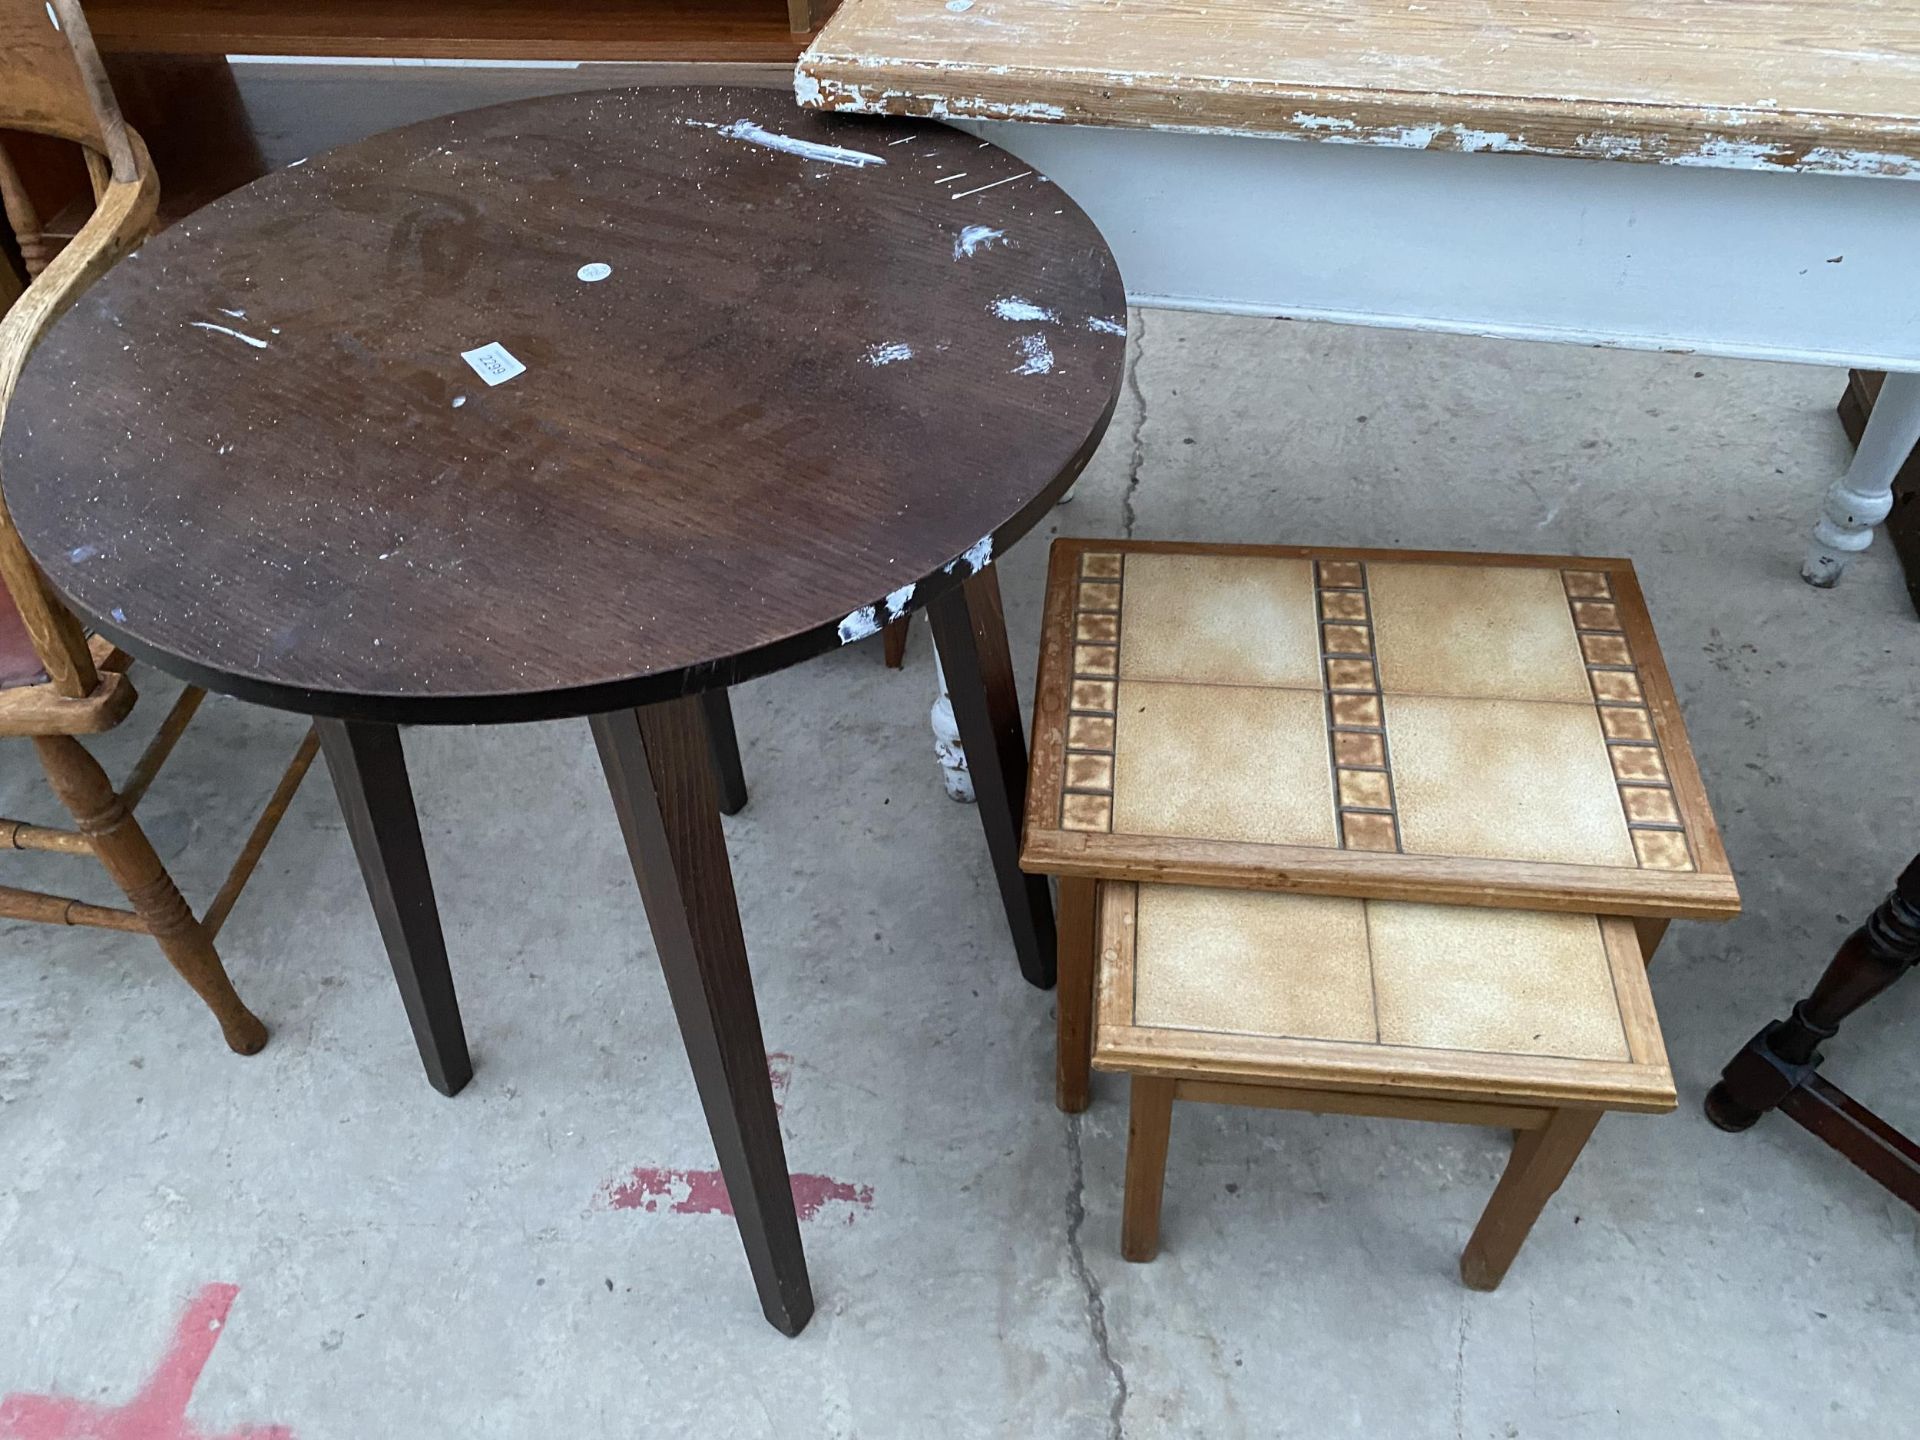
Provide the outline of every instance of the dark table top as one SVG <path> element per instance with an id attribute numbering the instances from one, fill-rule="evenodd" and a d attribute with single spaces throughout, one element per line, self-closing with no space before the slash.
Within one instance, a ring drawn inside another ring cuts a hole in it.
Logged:
<path id="1" fill-rule="evenodd" d="M 0 469 L 15 522 L 54 586 L 126 649 L 212 689 L 308 713 L 415 722 L 516 720 L 608 710 L 747 678 L 843 644 L 933 597 L 1029 529 L 1072 481 L 1102 435 L 1122 381 L 1125 315 L 1120 276 L 1095 228 L 1061 191 L 1006 153 L 937 124 L 811 116 L 770 92 L 707 88 L 589 92 L 500 105 L 395 130 L 266 177 L 165 232 L 95 285 L 30 359 L 0 437 Z M 522 369 L 491 385 L 462 355 L 496 344 Z"/>

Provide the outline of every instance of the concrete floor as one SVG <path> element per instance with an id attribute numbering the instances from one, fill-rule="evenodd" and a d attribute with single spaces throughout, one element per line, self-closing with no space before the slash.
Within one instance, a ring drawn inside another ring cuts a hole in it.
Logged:
<path id="1" fill-rule="evenodd" d="M 424 1083 L 324 772 L 313 775 L 222 940 L 237 984 L 275 1031 L 262 1056 L 239 1060 L 143 938 L 0 925 L 0 1436 L 80 1435 L 91 1404 L 146 1418 L 115 1435 L 407 1436 L 1654 1436 L 1891 1435 L 1920 1408 L 1920 1233 L 1913 1215 L 1784 1121 L 1732 1138 L 1708 1128 L 1698 1102 L 1728 1054 L 1803 989 L 1913 849 L 1916 622 L 1883 541 L 1829 594 L 1794 575 L 1817 490 L 1845 461 L 1832 372 L 1157 313 L 1134 316 L 1134 384 L 1057 532 L 1630 554 L 1639 564 L 1748 905 L 1735 924 L 1676 926 L 1652 976 L 1683 1101 L 1675 1116 L 1609 1118 L 1497 1294 L 1463 1290 L 1454 1261 L 1503 1161 L 1502 1136 L 1463 1128 L 1186 1107 L 1175 1118 L 1162 1258 L 1132 1267 L 1116 1254 L 1125 1095 L 1107 1078 L 1079 1120 L 1050 1106 L 1051 1001 L 1017 977 L 973 811 L 943 798 L 925 725 L 932 676 L 924 628 L 897 675 L 866 645 L 744 688 L 735 699 L 753 800 L 727 827 L 769 1044 L 786 1056 L 788 1155 L 824 1202 L 804 1228 L 820 1312 L 795 1342 L 762 1323 L 729 1218 L 616 1203 L 713 1158 L 584 723 L 407 736 L 479 1073 L 451 1102 Z M 203 902 L 301 727 L 295 718 L 213 702 L 141 813 L 192 898 Z M 1920 1132 L 1920 980 L 1861 1017 L 1836 1047 L 1832 1074 L 1895 1122 Z M 1002 566 L 1018 665 L 1031 676 L 1046 537 L 1036 534 Z M 110 896 L 83 862 L 8 855 L 6 880 Z M 50 816 L 28 751 L 6 746 L 0 814 Z M 172 689 L 149 673 L 136 722 L 98 749 L 124 767 Z M 195 1355 L 160 1357 L 190 1300 L 205 1295 L 186 1327 L 213 1349 L 178 1432 Z"/>

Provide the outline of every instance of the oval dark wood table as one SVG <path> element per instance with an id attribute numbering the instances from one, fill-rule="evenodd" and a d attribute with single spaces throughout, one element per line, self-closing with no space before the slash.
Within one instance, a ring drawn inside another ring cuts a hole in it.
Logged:
<path id="1" fill-rule="evenodd" d="M 429 1078 L 452 1095 L 472 1073 L 396 727 L 589 717 L 765 1314 L 791 1335 L 813 1310 L 718 807 L 741 796 L 724 686 L 832 651 L 922 607 L 930 612 L 1016 948 L 1029 980 L 1052 983 L 1053 917 L 1046 885 L 1016 867 L 1026 754 L 992 559 L 1028 530 L 1072 483 L 1106 428 L 1123 378 L 1124 298 L 1111 255 L 1087 218 L 1057 189 L 999 150 L 936 124 L 805 115 L 776 93 L 708 88 L 579 93 L 471 111 L 379 135 L 262 179 L 166 231 L 96 284 L 39 348 L 21 380 L 0 447 L 7 503 L 36 561 L 74 606 L 133 654 L 206 688 L 313 716 Z"/>

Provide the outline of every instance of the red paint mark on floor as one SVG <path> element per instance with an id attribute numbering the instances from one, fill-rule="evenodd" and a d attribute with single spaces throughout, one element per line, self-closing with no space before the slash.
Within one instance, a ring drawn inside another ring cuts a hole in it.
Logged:
<path id="1" fill-rule="evenodd" d="M 219 1434 L 200 1430 L 185 1418 L 192 1393 L 211 1355 L 239 1289 L 231 1284 L 204 1285 L 177 1324 L 172 1341 L 155 1372 L 130 1402 L 120 1407 L 50 1395 L 13 1393 L 0 1400 L 0 1440 L 293 1440 L 292 1430 L 282 1426 L 248 1426 Z"/>
<path id="2" fill-rule="evenodd" d="M 602 1187 L 599 1199 L 607 1208 L 658 1213 L 732 1216 L 734 1211 L 723 1177 L 717 1169 L 694 1170 L 649 1166 L 635 1168 L 626 1178 L 609 1182 Z M 873 1208 L 874 1188 L 815 1174 L 794 1174 L 789 1176 L 797 1218 L 807 1222 L 831 1211 L 851 1225 L 859 1212 Z M 793 1056 L 782 1051 L 768 1054 L 769 1074 L 777 1110 L 783 1111 L 793 1072 Z"/>
<path id="3" fill-rule="evenodd" d="M 627 1179 L 602 1187 L 606 1205 L 615 1210 L 641 1210 L 649 1213 L 733 1215 L 733 1208 L 721 1173 L 716 1170 L 689 1170 L 639 1166 Z M 815 1220 L 831 1207 L 846 1206 L 845 1223 L 851 1224 L 859 1211 L 872 1209 L 873 1187 L 841 1181 L 817 1174 L 792 1174 L 790 1180 L 796 1213 L 801 1221 Z"/>

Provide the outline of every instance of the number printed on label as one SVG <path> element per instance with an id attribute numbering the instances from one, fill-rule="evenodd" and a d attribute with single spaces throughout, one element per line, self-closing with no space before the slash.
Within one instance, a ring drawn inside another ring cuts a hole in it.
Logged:
<path id="1" fill-rule="evenodd" d="M 461 352 L 462 357 L 477 374 L 490 386 L 495 386 L 524 372 L 527 367 L 516 358 L 500 343 L 494 342 L 475 349 Z"/>

